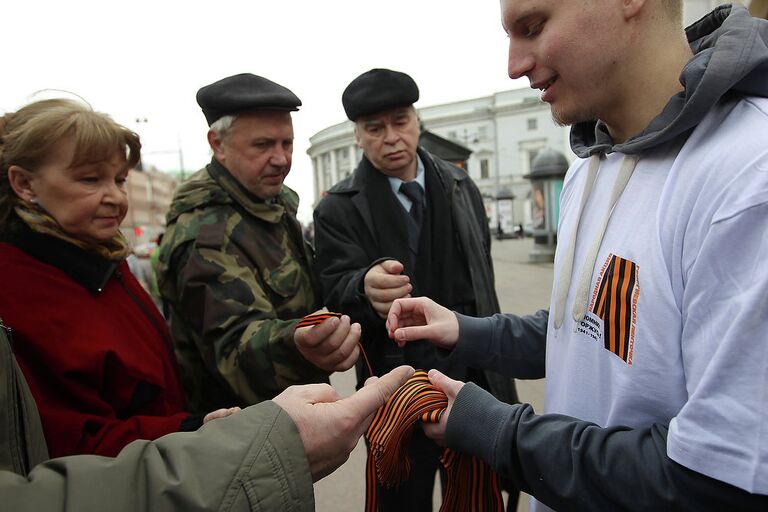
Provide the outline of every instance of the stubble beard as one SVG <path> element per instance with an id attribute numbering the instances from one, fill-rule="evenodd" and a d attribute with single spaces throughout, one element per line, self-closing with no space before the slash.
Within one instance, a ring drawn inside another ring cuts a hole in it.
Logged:
<path id="1" fill-rule="evenodd" d="M 586 108 L 579 110 L 568 111 L 563 109 L 559 109 L 553 105 L 551 107 L 551 114 L 553 122 L 559 126 L 563 127 L 572 126 L 579 123 L 595 120 L 597 117 L 591 110 Z"/>

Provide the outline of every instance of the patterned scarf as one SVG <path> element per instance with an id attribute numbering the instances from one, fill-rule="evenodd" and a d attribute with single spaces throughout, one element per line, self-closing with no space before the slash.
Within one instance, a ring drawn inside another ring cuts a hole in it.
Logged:
<path id="1" fill-rule="evenodd" d="M 17 199 L 14 209 L 17 216 L 34 231 L 61 239 L 86 251 L 95 253 L 108 260 L 117 261 L 125 259 L 130 253 L 130 248 L 126 239 L 119 230 L 113 238 L 105 243 L 99 243 L 87 242 L 76 238 L 66 233 L 56 220 L 38 205 L 29 204 Z"/>

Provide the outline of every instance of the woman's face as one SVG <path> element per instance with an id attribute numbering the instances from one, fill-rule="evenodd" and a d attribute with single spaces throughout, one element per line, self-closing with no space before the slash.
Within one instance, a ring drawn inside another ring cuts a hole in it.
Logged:
<path id="1" fill-rule="evenodd" d="M 107 242 L 115 236 L 128 208 L 126 181 L 128 172 L 124 155 L 117 151 L 109 158 L 100 162 L 86 164 L 75 167 L 70 166 L 74 153 L 74 142 L 66 137 L 57 143 L 43 165 L 34 172 L 29 175 L 29 187 L 38 204 L 52 216 L 68 234 L 83 241 L 99 243 Z"/>

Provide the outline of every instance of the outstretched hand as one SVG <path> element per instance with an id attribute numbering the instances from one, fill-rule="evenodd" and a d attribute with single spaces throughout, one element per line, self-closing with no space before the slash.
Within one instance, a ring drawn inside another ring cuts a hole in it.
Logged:
<path id="1" fill-rule="evenodd" d="M 294 422 L 299 432 L 310 465 L 313 481 L 317 481 L 331 473 L 348 459 L 349 454 L 356 445 L 360 437 L 368 427 L 377 409 L 385 404 L 390 395 L 406 381 L 413 373 L 414 369 L 408 366 L 401 366 L 379 378 L 373 377 L 367 380 L 364 387 L 349 397 L 342 399 L 329 384 L 314 384 L 290 387 L 272 400 L 287 412 Z"/>
<path id="2" fill-rule="evenodd" d="M 448 399 L 448 404 L 445 412 L 442 416 L 439 423 L 423 423 L 422 426 L 424 433 L 438 444 L 442 446 L 446 446 L 446 429 L 449 416 L 457 395 L 465 383 L 451 379 L 437 370 L 432 369 L 427 373 L 431 383 L 445 393 Z"/>
<path id="3" fill-rule="evenodd" d="M 456 314 L 426 297 L 413 298 L 399 299 L 394 301 L 387 317 L 386 325 L 389 336 L 401 347 L 408 341 L 421 340 L 428 340 L 440 348 L 452 349 L 458 341 L 459 329 Z"/>

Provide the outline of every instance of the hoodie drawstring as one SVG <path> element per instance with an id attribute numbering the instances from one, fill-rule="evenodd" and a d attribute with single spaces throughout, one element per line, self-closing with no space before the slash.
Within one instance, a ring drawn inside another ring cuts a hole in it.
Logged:
<path id="1" fill-rule="evenodd" d="M 586 312 L 589 298 L 589 290 L 597 254 L 603 239 L 610 217 L 634 170 L 638 159 L 636 155 L 625 155 L 613 186 L 608 207 L 582 266 L 576 291 L 572 312 L 573 319 L 578 324 L 583 319 Z M 571 233 L 563 260 L 563 267 L 557 280 L 554 329 L 558 329 L 563 325 L 565 305 L 571 283 L 577 234 L 585 206 L 591 194 L 600 164 L 600 155 L 596 154 L 591 157 L 575 226 Z"/>

